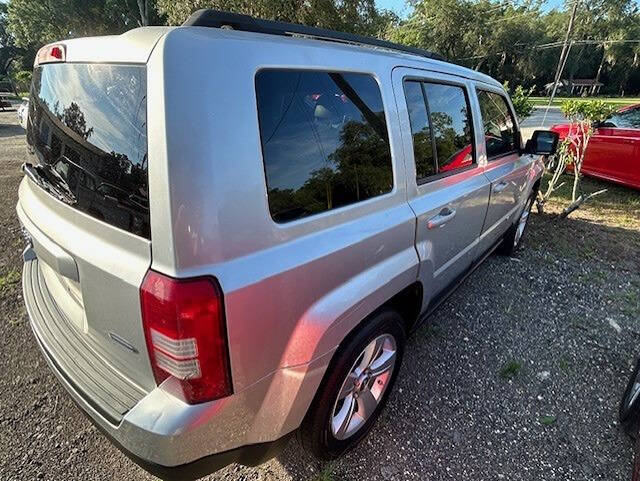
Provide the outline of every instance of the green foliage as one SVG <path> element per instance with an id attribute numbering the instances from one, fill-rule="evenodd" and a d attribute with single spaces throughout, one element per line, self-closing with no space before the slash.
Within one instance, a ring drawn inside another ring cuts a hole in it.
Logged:
<path id="1" fill-rule="evenodd" d="M 590 123 L 599 122 L 603 122 L 609 118 L 618 110 L 615 105 L 609 104 L 601 100 L 586 100 L 568 99 L 561 103 L 561 110 L 565 116 L 573 122 L 586 122 Z"/>
<path id="2" fill-rule="evenodd" d="M 555 423 L 557 419 L 556 416 L 550 415 L 545 415 L 540 418 L 540 422 L 544 425 L 547 426 L 549 426 Z"/>
<path id="3" fill-rule="evenodd" d="M 561 11 L 541 8 L 544 2 L 533 0 L 510 2 L 498 0 L 412 0 L 414 8 L 410 17 L 396 28 L 388 30 L 387 35 L 392 40 L 435 51 L 455 62 L 486 73 L 501 80 L 509 80 L 513 85 L 522 84 L 525 90 L 537 85 L 541 92 L 553 80 L 569 18 L 569 8 Z M 604 92 L 624 94 L 640 91 L 640 43 L 616 41 L 640 39 L 640 15 L 637 4 L 632 0 L 592 0 L 580 3 L 573 39 L 604 39 L 612 43 L 576 44 L 570 51 L 563 78 L 599 78 L 604 84 Z"/>
<path id="4" fill-rule="evenodd" d="M 509 91 L 513 106 L 518 119 L 521 121 L 530 116 L 534 109 L 534 104 L 530 98 L 535 89 L 535 86 L 526 89 L 521 85 L 519 85 L 512 91 L 509 86 L 509 82 L 505 80 L 504 84 L 505 90 Z"/>
<path id="5" fill-rule="evenodd" d="M 169 24 L 174 25 L 180 25 L 195 10 L 203 8 L 211 8 L 256 16 L 261 18 L 292 22 L 366 35 L 379 36 L 388 28 L 389 24 L 398 22 L 397 16 L 391 12 L 376 9 L 374 0 L 313 0 L 309 1 L 289 0 L 158 0 L 158 11 L 165 15 Z"/>
<path id="6" fill-rule="evenodd" d="M 3 292 L 11 286 L 16 284 L 20 281 L 21 277 L 21 272 L 15 269 L 12 269 L 0 277 L 0 292 Z"/>
<path id="7" fill-rule="evenodd" d="M 512 379 L 518 375 L 522 368 L 522 363 L 515 360 L 511 360 L 502 367 L 500 371 L 500 376 L 504 379 Z"/>
<path id="8" fill-rule="evenodd" d="M 118 34 L 144 24 L 139 3 L 150 6 L 150 24 L 162 20 L 155 14 L 154 1 L 116 0 L 10 0 L 8 4 L 8 26 L 16 45 L 23 48 L 36 48 L 50 42 L 70 38 L 95 35 Z"/>
<path id="9" fill-rule="evenodd" d="M 20 92 L 28 91 L 30 88 L 32 77 L 32 70 L 21 70 L 12 72 L 11 78 L 17 91 Z"/>

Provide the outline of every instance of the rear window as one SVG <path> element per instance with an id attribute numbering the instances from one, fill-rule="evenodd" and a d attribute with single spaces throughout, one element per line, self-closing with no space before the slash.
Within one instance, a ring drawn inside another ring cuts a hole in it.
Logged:
<path id="1" fill-rule="evenodd" d="M 30 101 L 27 137 L 31 152 L 36 155 L 31 161 L 37 165 L 38 177 L 46 190 L 62 194 L 56 196 L 75 208 L 116 227 L 146 238 L 150 238 L 148 188 L 148 167 L 146 123 L 146 71 L 144 66 L 86 64 L 53 64 L 37 67 L 34 72 Z"/>
<path id="2" fill-rule="evenodd" d="M 276 222 L 286 222 L 362 201 L 390 192 L 393 186 L 392 163 L 380 89 L 373 77 L 363 74 L 282 70 L 263 70 L 256 76 L 257 105 L 270 212 Z"/>

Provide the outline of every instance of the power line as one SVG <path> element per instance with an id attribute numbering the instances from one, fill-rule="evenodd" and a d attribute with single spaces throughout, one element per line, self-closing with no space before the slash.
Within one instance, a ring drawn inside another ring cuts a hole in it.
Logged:
<path id="1" fill-rule="evenodd" d="M 572 45 L 601 45 L 621 43 L 640 43 L 640 39 L 609 40 L 589 39 L 582 40 L 573 40 Z M 544 44 L 532 44 L 518 43 L 514 44 L 514 47 L 520 47 L 526 50 L 543 50 L 561 47 L 564 43 L 561 41 L 557 41 Z M 485 58 L 493 56 L 497 56 L 509 53 L 508 51 L 504 50 L 502 51 L 498 51 L 482 55 L 477 55 L 455 59 L 457 61 L 471 60 Z"/>
<path id="2" fill-rule="evenodd" d="M 556 73 L 553 88 L 541 125 L 544 125 L 550 107 L 557 91 L 558 83 L 559 83 L 567 61 L 573 42 L 569 43 L 570 38 L 573 30 L 573 27 L 579 4 L 579 0 L 575 0 L 568 25 L 567 30 Z"/>

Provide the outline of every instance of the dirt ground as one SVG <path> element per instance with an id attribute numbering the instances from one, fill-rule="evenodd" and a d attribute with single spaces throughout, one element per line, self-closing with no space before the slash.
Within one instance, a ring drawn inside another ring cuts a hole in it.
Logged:
<path id="1" fill-rule="evenodd" d="M 429 323 L 410 339 L 400 377 L 384 413 L 367 439 L 356 449 L 335 463 L 325 466 L 303 454 L 294 439 L 280 456 L 255 469 L 234 465 L 206 478 L 212 480 L 383 480 L 615 480 L 630 479 L 633 447 L 616 422 L 618 402 L 640 348 L 640 192 L 609 186 L 610 191 L 563 221 L 556 220 L 560 202 L 551 203 L 548 214 L 534 214 L 522 249 L 515 258 L 492 256 L 433 314 Z M 18 125 L 14 112 L 2 112 L 0 122 L 0 372 L 0 480 L 141 480 L 152 478 L 126 458 L 89 424 L 49 371 L 33 339 L 22 302 L 20 284 L 22 242 L 15 212 L 21 163 L 26 157 L 24 132 Z M 591 180 L 584 186 L 589 191 L 605 185 Z"/>

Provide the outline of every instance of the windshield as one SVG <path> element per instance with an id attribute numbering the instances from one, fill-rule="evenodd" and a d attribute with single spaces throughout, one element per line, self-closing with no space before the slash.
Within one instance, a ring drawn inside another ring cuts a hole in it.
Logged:
<path id="1" fill-rule="evenodd" d="M 33 157 L 33 168 L 28 171 L 30 177 L 51 194 L 75 208 L 117 227 L 149 239 L 148 171 L 146 124 L 146 71 L 144 66 L 92 64 L 60 64 L 41 65 L 35 69 L 32 86 L 27 133 L 27 138 Z"/>
<path id="2" fill-rule="evenodd" d="M 619 128 L 640 129 L 640 106 L 620 111 L 615 114 L 605 122 L 605 126 L 615 127 Z"/>

